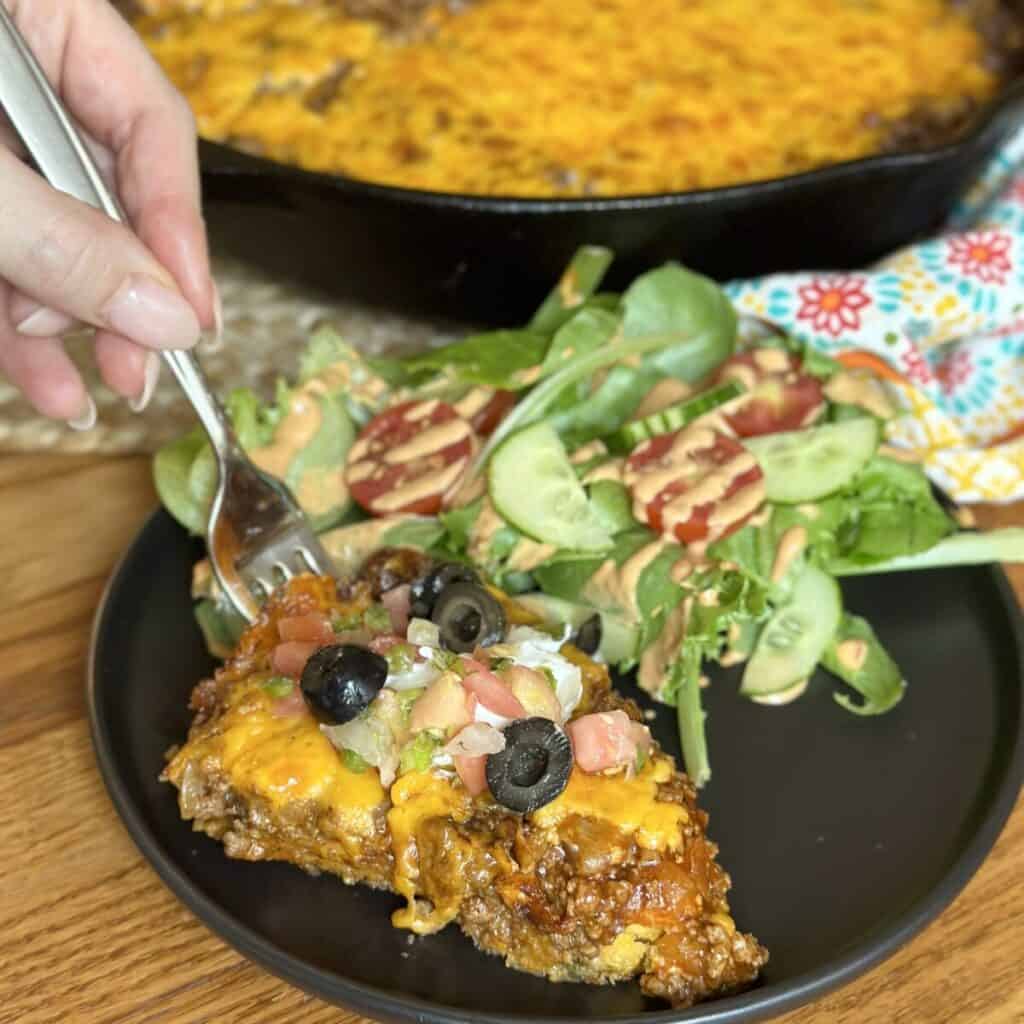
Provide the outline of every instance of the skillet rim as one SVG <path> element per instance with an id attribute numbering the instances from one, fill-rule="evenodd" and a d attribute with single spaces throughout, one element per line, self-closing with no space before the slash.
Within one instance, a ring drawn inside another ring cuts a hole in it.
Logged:
<path id="1" fill-rule="evenodd" d="M 538 198 L 431 191 L 376 183 L 342 175 L 312 170 L 247 153 L 228 145 L 199 137 L 201 172 L 212 177 L 265 177 L 336 193 L 349 197 L 389 201 L 402 205 L 508 215 L 638 211 L 718 205 L 727 206 L 772 198 L 778 194 L 826 187 L 847 178 L 916 169 L 953 161 L 976 146 L 981 146 L 1018 107 L 1024 107 L 1024 72 L 1006 83 L 988 103 L 978 109 L 958 138 L 938 145 L 856 158 L 781 177 L 706 189 L 603 197 Z"/>

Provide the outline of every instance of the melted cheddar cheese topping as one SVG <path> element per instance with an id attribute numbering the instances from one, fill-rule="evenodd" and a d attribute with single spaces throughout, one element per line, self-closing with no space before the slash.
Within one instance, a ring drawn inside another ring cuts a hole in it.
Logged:
<path id="1" fill-rule="evenodd" d="M 599 819 L 634 835 L 638 844 L 646 848 L 662 850 L 679 848 L 682 841 L 682 828 L 689 820 L 688 812 L 680 804 L 657 801 L 658 784 L 669 781 L 673 770 L 671 761 L 663 756 L 651 759 L 640 773 L 630 778 L 623 775 L 589 775 L 574 767 L 567 787 L 560 796 L 533 814 L 532 821 L 541 827 L 554 827 L 572 814 Z"/>
<path id="2" fill-rule="evenodd" d="M 363 834 L 370 834 L 374 828 L 374 812 L 386 802 L 387 796 L 376 771 L 352 772 L 310 715 L 276 716 L 272 710 L 272 700 L 257 683 L 234 692 L 221 722 L 220 736 L 210 741 L 220 744 L 220 761 L 233 787 L 241 793 L 259 796 L 278 809 L 297 801 L 314 801 L 333 812 L 341 827 Z"/>

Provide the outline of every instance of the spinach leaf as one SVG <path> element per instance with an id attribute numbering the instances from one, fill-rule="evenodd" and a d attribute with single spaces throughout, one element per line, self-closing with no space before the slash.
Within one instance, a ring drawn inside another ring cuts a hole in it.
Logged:
<path id="1" fill-rule="evenodd" d="M 431 549 L 445 534 L 445 527 L 437 519 L 426 517 L 422 518 L 412 518 L 398 523 L 384 532 L 380 539 L 380 546 L 410 547 L 423 551 Z"/>
<path id="2" fill-rule="evenodd" d="M 852 713 L 864 716 L 881 714 L 890 710 L 902 699 L 906 686 L 899 668 L 881 644 L 870 625 L 862 618 L 849 614 L 844 614 L 837 633 L 822 658 L 822 664 L 860 694 L 863 699 L 856 702 L 844 693 L 834 693 L 835 701 Z"/>
<path id="3" fill-rule="evenodd" d="M 464 553 L 468 550 L 472 530 L 479 516 L 483 502 L 482 498 L 465 506 L 440 513 L 439 520 L 446 532 L 446 547 L 453 552 Z"/>
<path id="4" fill-rule="evenodd" d="M 591 579 L 604 562 L 610 559 L 619 567 L 642 547 L 652 542 L 656 538 L 653 532 L 640 526 L 615 535 L 613 547 L 606 553 L 596 556 L 573 551 L 560 550 L 543 564 L 533 570 L 534 577 L 541 590 L 553 596 L 576 602 L 580 601 L 586 589 L 585 602 L 603 610 L 620 610 L 615 596 L 603 592 Z"/>
<path id="5" fill-rule="evenodd" d="M 598 246 L 583 246 L 576 251 L 560 279 L 531 319 L 529 327 L 533 330 L 551 334 L 576 313 L 579 308 L 596 290 L 613 259 L 612 250 Z"/>
<path id="6" fill-rule="evenodd" d="M 623 425 L 639 406 L 659 376 L 658 371 L 630 367 L 620 364 L 613 367 L 595 391 L 580 402 L 551 416 L 550 422 L 569 448 L 576 448 L 595 438 L 607 436 Z"/>
<path id="7" fill-rule="evenodd" d="M 320 427 L 308 444 L 298 450 L 286 469 L 285 481 L 299 497 L 318 492 L 317 513 L 311 515 L 311 522 L 317 533 L 328 529 L 337 523 L 349 508 L 351 501 L 344 479 L 345 462 L 348 451 L 355 439 L 355 428 L 346 410 L 345 402 L 340 395 L 318 397 L 321 419 Z"/>
<path id="8" fill-rule="evenodd" d="M 153 475 L 155 488 L 162 504 L 180 524 L 193 534 L 202 535 L 206 528 L 206 509 L 194 499 L 189 487 L 189 475 L 194 461 L 207 443 L 202 427 L 196 427 L 192 431 L 165 445 L 156 454 L 153 464 Z"/>
<path id="9" fill-rule="evenodd" d="M 585 307 L 573 315 L 554 335 L 541 366 L 541 375 L 545 376 L 556 371 L 577 356 L 584 355 L 600 347 L 613 337 L 620 324 L 619 317 L 599 309 Z"/>
<path id="10" fill-rule="evenodd" d="M 549 334 L 531 330 L 500 330 L 470 336 L 458 342 L 427 352 L 404 361 L 404 368 L 412 375 L 427 370 L 447 373 L 453 380 L 466 384 L 511 389 L 524 387 L 530 382 L 526 372 L 542 363 L 550 342 Z"/>
<path id="11" fill-rule="evenodd" d="M 675 263 L 669 263 L 636 279 L 623 295 L 623 336 L 628 338 L 654 334 L 675 334 L 690 344 L 668 347 L 647 357 L 644 363 L 665 375 L 677 377 L 688 382 L 695 382 L 706 376 L 733 352 L 737 331 L 737 315 L 729 298 L 716 283 Z"/>

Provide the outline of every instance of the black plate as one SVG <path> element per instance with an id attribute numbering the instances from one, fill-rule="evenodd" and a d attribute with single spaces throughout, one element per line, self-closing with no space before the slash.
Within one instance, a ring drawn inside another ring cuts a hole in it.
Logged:
<path id="1" fill-rule="evenodd" d="M 981 110 L 960 140 L 931 150 L 872 157 L 777 180 L 700 191 L 620 198 L 535 200 L 436 193 L 369 184 L 340 176 L 308 172 L 204 141 L 200 146 L 208 222 L 222 249 L 262 266 L 276 278 L 298 281 L 342 297 L 413 312 L 491 324 L 523 322 L 547 292 L 578 245 L 602 243 L 618 253 L 607 284 L 616 290 L 650 267 L 672 258 L 721 280 L 792 269 L 860 268 L 938 227 L 1012 127 L 1024 100 L 1024 80 L 1018 78 Z"/>
<path id="2" fill-rule="evenodd" d="M 454 927 L 411 943 L 388 923 L 396 898 L 281 865 L 228 861 L 217 843 L 193 832 L 178 817 L 173 789 L 157 781 L 165 749 L 183 739 L 189 722 L 186 703 L 190 688 L 212 667 L 191 617 L 188 583 L 198 548 L 162 511 L 151 518 L 117 570 L 98 615 L 91 660 L 90 713 L 99 764 L 115 805 L 141 850 L 171 889 L 209 926 L 244 954 L 305 989 L 378 1018 L 421 1022 L 586 1020 L 731 1022 L 759 1020 L 822 995 L 887 957 L 943 909 L 966 883 L 995 841 L 1019 791 L 1024 767 L 1021 621 L 1015 598 L 1000 570 L 979 568 L 855 580 L 843 589 L 850 609 L 869 615 L 911 681 L 906 699 L 893 713 L 877 719 L 858 720 L 832 703 L 829 682 L 818 678 L 804 699 L 785 709 L 760 708 L 736 698 L 734 674 L 715 674 L 707 698 L 714 777 L 702 796 L 724 864 L 733 876 L 734 917 L 768 946 L 773 955 L 758 988 L 681 1013 L 646 1002 L 634 984 L 604 988 L 550 983 L 505 969 L 498 959 L 476 952 Z M 672 712 L 661 708 L 653 728 L 665 748 L 677 752 Z"/>

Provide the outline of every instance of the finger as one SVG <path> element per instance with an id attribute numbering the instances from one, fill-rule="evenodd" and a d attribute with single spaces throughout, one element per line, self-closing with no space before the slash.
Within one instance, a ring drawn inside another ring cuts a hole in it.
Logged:
<path id="1" fill-rule="evenodd" d="M 43 179 L 7 152 L 0 150 L 0 276 L 40 303 L 98 327 L 117 332 L 148 348 L 186 348 L 197 342 L 200 329 L 196 313 L 168 273 L 132 232 L 97 210 L 51 188 Z"/>
<path id="2" fill-rule="evenodd" d="M 71 317 L 43 305 L 20 292 L 12 292 L 8 307 L 8 317 L 11 324 L 18 333 L 29 336 L 42 337 L 58 336 L 67 332 L 76 323 Z"/>
<path id="3" fill-rule="evenodd" d="M 116 156 L 120 195 L 137 233 L 167 267 L 207 328 L 213 326 L 213 291 L 201 208 L 194 121 L 186 102 L 172 86 L 141 41 L 106 0 L 33 0 L 12 5 L 51 80 L 60 83 L 61 91 L 76 118 L 90 134 Z"/>
<path id="4" fill-rule="evenodd" d="M 129 400 L 132 411 L 142 412 L 149 403 L 158 381 L 160 366 L 160 358 L 157 353 L 143 348 L 119 335 L 104 331 L 96 333 L 94 341 L 95 358 L 104 382 L 116 393 Z"/>
<path id="5" fill-rule="evenodd" d="M 88 394 L 77 370 L 57 338 L 28 338 L 21 336 L 5 325 L 0 325 L 0 369 L 13 385 L 21 390 L 30 403 L 43 415 L 64 420 L 77 429 L 89 429 L 96 423 L 96 405 Z"/>

